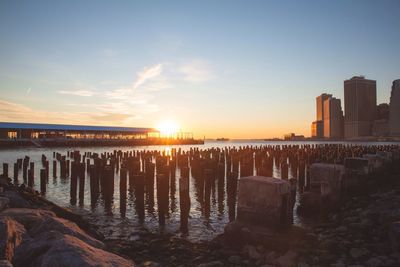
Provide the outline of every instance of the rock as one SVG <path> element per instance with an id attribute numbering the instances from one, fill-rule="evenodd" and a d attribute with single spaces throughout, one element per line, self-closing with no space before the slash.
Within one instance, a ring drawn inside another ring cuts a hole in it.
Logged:
<path id="1" fill-rule="evenodd" d="M 0 258 L 5 260 L 12 261 L 14 254 L 14 249 L 20 245 L 24 239 L 28 239 L 25 228 L 22 225 L 8 217 L 0 217 Z"/>
<path id="2" fill-rule="evenodd" d="M 44 232 L 53 230 L 59 232 L 63 234 L 67 234 L 75 237 L 85 242 L 94 247 L 99 248 L 103 248 L 105 247 L 104 243 L 92 237 L 87 234 L 73 222 L 61 218 L 55 217 L 48 217 L 41 223 L 33 227 L 28 233 L 33 237 Z"/>
<path id="3" fill-rule="evenodd" d="M 134 263 L 117 255 L 111 253 L 94 247 L 73 236 L 59 233 L 54 231 L 47 231 L 49 232 L 42 233 L 31 240 L 23 243 L 16 249 L 13 262 L 15 267 L 34 266 L 50 266 L 55 267 L 82 266 L 135 266 Z"/>
<path id="4" fill-rule="evenodd" d="M 263 255 L 257 251 L 257 249 L 253 246 L 248 246 L 247 252 L 250 259 L 255 260 L 256 260 L 256 261 L 260 259 Z"/>
<path id="5" fill-rule="evenodd" d="M 0 212 L 6 209 L 7 208 L 8 208 L 9 203 L 9 199 L 6 197 L 0 197 Z"/>
<path id="6" fill-rule="evenodd" d="M 13 267 L 13 265 L 7 260 L 0 260 L 0 267 Z"/>
<path id="7" fill-rule="evenodd" d="M 15 208 L 11 208 L 6 210 L 1 213 L 1 216 L 8 216 L 20 223 L 29 231 L 32 228 L 44 222 L 47 218 L 51 217 L 55 217 L 54 213 L 50 211 L 38 209 Z"/>
<path id="8" fill-rule="evenodd" d="M 268 263 L 273 263 L 278 256 L 276 252 L 272 251 L 268 253 L 267 253 L 265 257 L 265 262 Z"/>
<path id="9" fill-rule="evenodd" d="M 378 258 L 370 258 L 369 260 L 365 262 L 366 266 L 371 267 L 376 267 L 384 265 L 382 261 Z"/>
<path id="10" fill-rule="evenodd" d="M 222 267 L 225 265 L 220 261 L 211 261 L 213 262 L 199 264 L 198 267 Z"/>
<path id="11" fill-rule="evenodd" d="M 310 265 L 304 262 L 299 262 L 297 266 L 298 267 L 310 267 Z"/>
<path id="12" fill-rule="evenodd" d="M 242 260 L 240 256 L 236 255 L 233 255 L 229 257 L 228 260 L 229 262 L 233 264 L 240 265 Z"/>
<path id="13" fill-rule="evenodd" d="M 389 229 L 389 235 L 393 251 L 400 251 L 400 221 L 395 221 L 397 222 L 392 222 Z"/>
<path id="14" fill-rule="evenodd" d="M 282 267 L 295 267 L 296 265 L 296 260 L 298 256 L 298 255 L 295 251 L 289 250 L 283 255 L 276 259 L 276 262 L 277 266 Z"/>
<path id="15" fill-rule="evenodd" d="M 350 252 L 350 256 L 354 259 L 358 259 L 366 256 L 367 254 L 368 256 L 369 251 L 367 249 L 363 248 L 351 248 Z"/>
<path id="16" fill-rule="evenodd" d="M 10 199 L 9 207 L 12 208 L 32 208 L 32 206 L 29 201 L 25 199 L 16 191 L 10 190 L 8 190 L 4 192 L 4 196 Z"/>
<path id="17" fill-rule="evenodd" d="M 153 261 L 147 261 L 143 262 L 140 266 L 147 267 L 160 267 L 162 266 L 158 263 Z"/>

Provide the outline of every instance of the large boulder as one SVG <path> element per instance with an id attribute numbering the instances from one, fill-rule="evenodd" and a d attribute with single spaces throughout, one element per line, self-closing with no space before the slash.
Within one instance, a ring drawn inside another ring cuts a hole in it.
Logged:
<path id="1" fill-rule="evenodd" d="M 0 259 L 4 259 L 10 261 L 12 261 L 14 255 L 14 251 L 16 247 L 17 247 L 21 244 L 23 240 L 28 240 L 29 238 L 23 225 L 8 217 L 0 217 Z"/>
<path id="2" fill-rule="evenodd" d="M 389 233 L 388 234 L 391 242 L 392 248 L 395 251 L 400 252 L 400 221 L 395 221 L 397 222 L 392 222 L 389 229 Z"/>
<path id="3" fill-rule="evenodd" d="M 11 190 L 7 190 L 3 192 L 3 195 L 9 199 L 10 200 L 9 207 L 12 208 L 32 208 L 32 204 L 29 201 L 22 197 L 18 191 Z"/>
<path id="4" fill-rule="evenodd" d="M 37 236 L 29 242 L 25 242 L 18 247 L 15 254 L 13 263 L 15 267 L 41 266 L 58 267 L 81 266 L 79 267 L 90 266 L 123 266 L 136 266 L 133 262 L 111 253 L 94 247 L 86 243 L 75 237 L 54 231 L 47 231 L 49 232 L 44 232 Z"/>
<path id="5" fill-rule="evenodd" d="M 297 263 L 296 263 L 298 255 L 295 251 L 290 250 L 280 257 L 276 259 L 276 265 L 279 267 L 293 267 L 297 266 Z"/>
<path id="6" fill-rule="evenodd" d="M 104 243 L 92 237 L 87 234 L 73 222 L 57 217 L 48 217 L 41 223 L 37 225 L 30 229 L 29 234 L 34 237 L 44 232 L 51 231 L 51 230 L 59 232 L 63 234 L 67 234 L 75 237 L 89 244 L 94 247 L 99 248 L 103 248 L 105 247 Z"/>
<path id="7" fill-rule="evenodd" d="M 32 228 L 44 222 L 47 218 L 53 217 L 57 216 L 52 212 L 47 210 L 36 209 L 16 208 L 11 208 L 6 210 L 1 213 L 1 216 L 6 216 L 10 217 L 18 222 L 24 226 L 28 231 Z"/>
<path id="8" fill-rule="evenodd" d="M 7 260 L 0 260 L 0 267 L 13 267 L 13 265 Z"/>
<path id="9" fill-rule="evenodd" d="M 5 197 L 0 197 L 0 212 L 6 209 L 7 208 L 8 208 L 9 203 L 9 199 Z"/>

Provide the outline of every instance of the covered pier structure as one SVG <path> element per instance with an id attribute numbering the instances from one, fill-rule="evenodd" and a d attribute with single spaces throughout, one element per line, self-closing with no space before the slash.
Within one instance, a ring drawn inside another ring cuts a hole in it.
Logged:
<path id="1" fill-rule="evenodd" d="M 135 139 L 160 138 L 160 132 L 153 128 L 122 127 L 100 126 L 71 125 L 53 124 L 24 123 L 0 122 L 0 138 L 3 139 Z"/>

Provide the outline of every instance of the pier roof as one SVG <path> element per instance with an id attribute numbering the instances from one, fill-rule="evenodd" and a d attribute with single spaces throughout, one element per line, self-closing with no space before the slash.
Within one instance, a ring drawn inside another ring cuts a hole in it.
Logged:
<path id="1" fill-rule="evenodd" d="M 153 128 L 129 127 L 100 126 L 75 125 L 51 124 L 29 123 L 2 122 L 0 122 L 0 129 L 19 130 L 42 130 L 65 131 L 80 131 L 103 132 L 129 132 L 140 133 L 155 132 L 159 132 L 157 129 Z"/>

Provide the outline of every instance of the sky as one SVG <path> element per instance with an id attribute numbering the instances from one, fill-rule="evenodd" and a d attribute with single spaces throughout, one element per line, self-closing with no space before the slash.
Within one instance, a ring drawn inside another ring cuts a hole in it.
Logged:
<path id="1" fill-rule="evenodd" d="M 377 103 L 389 103 L 391 82 L 400 77 L 400 1 L 356 1 L 221 1 L 16 1 L 0 0 L 0 121 L 144 127 L 155 127 L 168 121 L 178 124 L 180 130 L 194 133 L 195 138 L 265 138 L 280 137 L 289 132 L 310 136 L 310 126 L 315 117 L 315 97 L 326 91 L 343 100 L 343 81 L 359 74 L 377 81 Z"/>

